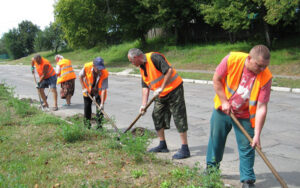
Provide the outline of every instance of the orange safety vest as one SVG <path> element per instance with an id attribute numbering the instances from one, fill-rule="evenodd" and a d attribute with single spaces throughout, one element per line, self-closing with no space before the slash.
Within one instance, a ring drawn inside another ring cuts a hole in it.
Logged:
<path id="1" fill-rule="evenodd" d="M 83 82 L 85 87 L 88 91 L 88 93 L 90 93 L 91 95 L 92 85 L 94 81 L 93 70 L 92 72 L 93 66 L 93 62 L 89 62 L 91 63 L 86 63 L 84 66 L 85 74 L 85 78 Z M 106 69 L 102 69 L 104 70 L 101 70 L 101 75 L 98 82 L 98 88 L 99 96 L 101 96 L 102 90 L 102 84 L 105 79 L 108 79 L 108 75 L 109 75 L 108 71 Z M 107 92 L 106 88 L 105 90 L 105 94 L 104 101 L 106 100 Z M 86 96 L 88 95 L 84 94 L 85 97 L 88 97 Z"/>
<path id="2" fill-rule="evenodd" d="M 147 73 L 147 77 L 144 76 L 144 71 L 141 67 L 140 70 L 142 78 L 145 83 L 149 88 L 150 89 L 154 91 L 155 90 L 161 86 L 164 80 L 164 76 L 166 75 L 162 74 L 162 72 L 158 71 L 155 66 L 151 59 L 151 55 L 154 53 L 156 53 L 158 52 L 155 52 L 145 53 L 147 62 L 146 61 L 145 66 Z M 173 67 L 173 72 L 171 76 L 171 78 L 162 92 L 160 93 L 159 97 L 163 97 L 165 96 L 176 88 L 182 83 L 182 79 L 177 73 L 175 69 Z M 170 67 L 171 65 L 166 58 L 165 58 L 163 54 L 157 53 L 163 56 L 167 63 L 168 63 Z"/>
<path id="3" fill-rule="evenodd" d="M 228 73 L 226 77 L 222 80 L 224 88 L 225 88 L 225 94 L 228 100 L 235 93 L 238 88 L 244 67 L 245 61 L 248 56 L 248 54 L 247 53 L 237 52 L 231 52 L 227 62 L 227 71 Z M 249 105 L 250 121 L 252 125 L 253 129 L 255 126 L 255 118 L 258 96 L 261 88 L 266 84 L 272 79 L 272 75 L 268 67 L 261 72 L 257 75 L 253 85 L 252 88 L 249 101 Z M 215 105 L 215 109 L 218 109 L 222 104 L 217 94 L 214 99 Z"/>
<path id="4" fill-rule="evenodd" d="M 70 60 L 66 59 L 62 59 L 56 64 L 60 66 L 61 70 L 59 74 L 58 75 L 57 84 L 68 81 L 68 80 L 75 79 L 76 77 L 76 75 L 72 67 L 71 62 Z"/>
<path id="5" fill-rule="evenodd" d="M 43 70 L 45 65 L 49 65 L 49 68 L 47 73 L 45 77 L 43 78 L 46 79 L 47 79 L 55 75 L 56 74 L 52 66 L 48 60 L 42 57 L 41 62 L 41 64 L 37 64 L 37 63 L 35 60 L 34 62 L 36 69 L 40 78 L 41 78 L 43 74 Z"/>

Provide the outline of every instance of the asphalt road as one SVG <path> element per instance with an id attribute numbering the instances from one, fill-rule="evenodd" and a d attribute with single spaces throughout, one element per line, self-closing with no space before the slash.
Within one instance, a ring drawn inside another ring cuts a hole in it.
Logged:
<path id="1" fill-rule="evenodd" d="M 273 165 L 280 175 L 287 183 L 289 187 L 300 187 L 300 100 L 300 94 L 286 92 L 272 91 L 269 106 L 268 114 L 261 138 L 262 150 Z M 184 83 L 185 95 L 189 124 L 188 139 L 192 157 L 184 160 L 174 161 L 192 166 L 198 161 L 201 167 L 205 168 L 205 160 L 209 131 L 209 121 L 213 106 L 213 99 L 214 93 L 212 85 L 189 83 Z M 136 117 L 141 103 L 141 87 L 140 78 L 129 76 L 123 76 L 111 75 L 109 78 L 109 84 L 108 97 L 105 106 L 105 110 L 110 116 L 116 120 L 116 125 L 121 129 L 126 129 Z M 16 94 L 21 98 L 29 98 L 38 99 L 37 93 L 31 72 L 29 66 L 18 66 L 0 65 L 0 81 L 4 80 L 9 85 L 15 87 Z M 222 176 L 226 184 L 229 184 L 235 187 L 239 187 L 239 160 L 234 131 L 232 131 L 228 137 L 224 157 L 221 164 Z M 273 187 L 280 187 L 280 185 L 258 154 L 256 154 L 255 169 L 257 178 L 256 187 L 268 188 Z M 54 114 L 66 117 L 79 113 L 83 113 L 83 102 L 79 80 L 77 78 L 76 85 L 75 94 L 72 99 L 72 105 L 67 108 L 61 106 L 66 102 L 60 99 L 58 101 L 59 110 Z M 168 146 L 171 152 L 167 154 L 160 154 L 159 156 L 170 160 L 172 156 L 180 147 L 180 139 L 172 120 L 171 130 L 166 131 L 166 137 Z M 151 118 L 152 106 L 148 110 L 148 111 L 135 125 L 153 130 L 153 123 Z M 52 95 L 50 92 L 49 99 L 50 107 L 53 106 Z M 158 145 L 158 140 L 154 139 L 151 146 Z"/>

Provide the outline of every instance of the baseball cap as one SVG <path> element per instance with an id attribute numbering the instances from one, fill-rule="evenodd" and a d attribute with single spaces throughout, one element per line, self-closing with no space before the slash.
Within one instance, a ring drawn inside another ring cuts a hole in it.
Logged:
<path id="1" fill-rule="evenodd" d="M 104 60 L 100 57 L 96 57 L 93 61 L 93 66 L 94 64 L 96 68 L 100 70 L 105 69 L 104 62 Z"/>

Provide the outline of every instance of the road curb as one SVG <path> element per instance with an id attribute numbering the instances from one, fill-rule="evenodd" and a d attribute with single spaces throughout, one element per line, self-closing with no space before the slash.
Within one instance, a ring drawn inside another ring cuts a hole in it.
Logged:
<path id="1" fill-rule="evenodd" d="M 296 94 L 300 93 L 300 88 L 295 88 L 281 87 L 273 86 L 272 85 L 271 90 L 276 91 L 285 92 L 298 93 Z M 204 84 L 212 85 L 213 83 L 212 81 L 204 80 L 188 79 L 184 79 L 183 77 L 183 81 L 187 83 Z M 137 74 L 124 73 L 124 71 L 122 72 L 117 72 L 119 73 L 113 72 L 108 72 L 112 75 L 124 76 L 137 77 L 141 78 L 141 75 Z"/>

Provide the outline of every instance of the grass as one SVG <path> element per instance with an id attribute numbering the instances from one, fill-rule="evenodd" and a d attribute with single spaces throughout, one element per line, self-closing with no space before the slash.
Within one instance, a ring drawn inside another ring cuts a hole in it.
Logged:
<path id="1" fill-rule="evenodd" d="M 21 100 L 20 102 L 25 108 L 18 112 L 19 100 L 13 97 L 13 90 L 8 87 L 4 82 L 0 86 L 0 115 L 1 119 L 0 130 L 0 188 L 18 187 L 22 188 L 33 187 L 73 187 L 77 188 L 124 187 L 224 187 L 219 173 L 215 173 L 209 176 L 203 174 L 201 169 L 198 164 L 191 168 L 186 166 L 172 164 L 170 161 L 158 159 L 152 154 L 145 152 L 149 143 L 150 135 L 133 137 L 130 133 L 122 135 L 119 142 L 116 138 L 117 134 L 107 129 L 106 124 L 100 132 L 94 129 L 85 129 L 82 124 L 82 116 L 78 115 L 68 118 L 68 122 L 52 115 L 43 113 L 36 108 L 37 104 L 31 105 L 31 100 Z"/>

